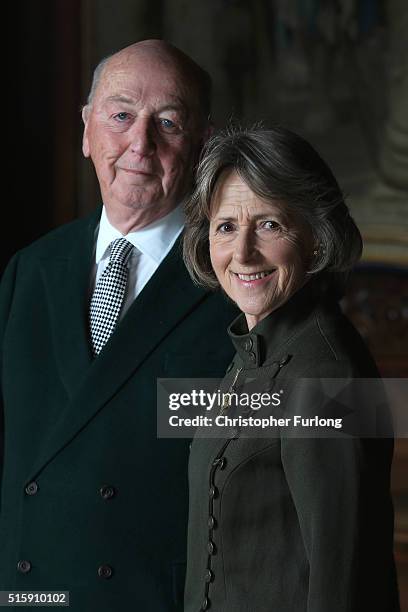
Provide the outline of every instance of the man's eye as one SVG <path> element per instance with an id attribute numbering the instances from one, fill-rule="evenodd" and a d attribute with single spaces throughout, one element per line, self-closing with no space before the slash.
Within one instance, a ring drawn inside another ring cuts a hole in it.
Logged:
<path id="1" fill-rule="evenodd" d="M 165 131 L 171 132 L 175 132 L 180 130 L 180 127 L 173 121 L 167 118 L 159 118 L 158 123 L 161 129 Z"/>
<path id="2" fill-rule="evenodd" d="M 160 119 L 161 124 L 165 127 L 171 127 L 175 126 L 174 122 L 169 119 Z"/>
<path id="3" fill-rule="evenodd" d="M 129 119 L 130 116 L 129 113 L 125 112 L 121 112 L 114 115 L 114 119 L 119 122 L 124 122 Z"/>

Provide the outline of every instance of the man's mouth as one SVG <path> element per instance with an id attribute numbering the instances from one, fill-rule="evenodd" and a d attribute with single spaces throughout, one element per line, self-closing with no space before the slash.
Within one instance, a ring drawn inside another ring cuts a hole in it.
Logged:
<path id="1" fill-rule="evenodd" d="M 141 170 L 129 168 L 119 168 L 122 170 L 126 172 L 134 174 L 139 175 L 151 176 L 152 174 L 153 173 Z"/>

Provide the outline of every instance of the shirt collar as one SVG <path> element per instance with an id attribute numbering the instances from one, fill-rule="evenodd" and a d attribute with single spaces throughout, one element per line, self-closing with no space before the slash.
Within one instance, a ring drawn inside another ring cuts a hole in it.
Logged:
<path id="1" fill-rule="evenodd" d="M 107 253 L 110 243 L 115 239 L 124 237 L 130 242 L 142 253 L 148 256 L 159 265 L 171 248 L 180 234 L 184 226 L 185 219 L 181 204 L 173 210 L 165 216 L 138 230 L 131 232 L 124 236 L 116 228 L 111 225 L 107 216 L 105 206 L 103 207 L 98 232 L 96 247 L 96 264 L 98 265 L 100 261 Z"/>

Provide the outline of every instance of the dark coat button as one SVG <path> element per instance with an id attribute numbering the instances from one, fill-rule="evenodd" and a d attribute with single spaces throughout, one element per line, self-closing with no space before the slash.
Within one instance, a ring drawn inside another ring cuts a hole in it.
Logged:
<path id="1" fill-rule="evenodd" d="M 105 485 L 100 488 L 100 494 L 103 499 L 108 500 L 114 497 L 116 493 L 116 491 L 114 487 L 109 485 Z"/>
<path id="2" fill-rule="evenodd" d="M 205 611 L 209 609 L 210 605 L 210 601 L 206 596 L 205 599 L 203 601 L 201 608 L 202 611 Z"/>
<path id="3" fill-rule="evenodd" d="M 18 571 L 24 574 L 25 574 L 31 571 L 32 566 L 29 560 L 20 560 L 17 565 L 17 567 Z"/>
<path id="4" fill-rule="evenodd" d="M 209 490 L 209 495 L 210 499 L 212 499 L 216 498 L 218 494 L 218 490 L 215 486 L 211 486 Z"/>
<path id="5" fill-rule="evenodd" d="M 245 351 L 249 352 L 252 348 L 253 346 L 253 342 L 252 338 L 248 338 L 245 342 L 244 347 Z"/>
<path id="6" fill-rule="evenodd" d="M 215 555 L 216 553 L 216 548 L 214 543 L 210 540 L 209 539 L 207 546 L 208 553 L 211 555 Z"/>
<path id="7" fill-rule="evenodd" d="M 98 576 L 104 579 L 108 579 L 112 577 L 113 573 L 113 569 L 111 566 L 107 565 L 103 565 L 98 568 Z"/>
<path id="8" fill-rule="evenodd" d="M 209 569 L 207 569 L 205 573 L 205 582 L 209 583 L 210 582 L 213 580 L 214 576 L 213 572 Z"/>
<path id="9" fill-rule="evenodd" d="M 38 484 L 34 481 L 33 481 L 26 485 L 25 490 L 26 494 L 30 496 L 34 495 L 38 492 L 39 488 Z"/>
<path id="10" fill-rule="evenodd" d="M 249 352 L 248 356 L 250 360 L 250 361 L 255 362 L 256 362 L 256 354 L 252 351 L 250 352 Z"/>
<path id="11" fill-rule="evenodd" d="M 210 529 L 214 529 L 216 526 L 216 521 L 213 515 L 210 515 L 208 519 L 208 528 Z"/>
<path id="12" fill-rule="evenodd" d="M 214 459 L 213 465 L 214 467 L 218 467 L 218 469 L 223 470 L 226 464 L 226 458 L 224 457 L 222 457 L 215 460 Z"/>

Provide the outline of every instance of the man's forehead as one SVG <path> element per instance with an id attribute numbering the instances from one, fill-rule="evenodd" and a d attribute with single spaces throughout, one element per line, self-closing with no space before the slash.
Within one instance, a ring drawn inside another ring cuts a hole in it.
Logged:
<path id="1" fill-rule="evenodd" d="M 166 71 L 161 67 L 155 66 L 149 71 L 146 66 L 140 69 L 132 64 L 126 65 L 119 65 L 107 66 L 102 74 L 96 90 L 96 97 L 101 103 L 110 102 L 121 102 L 131 104 L 137 104 L 141 102 L 147 102 L 162 106 L 171 106 L 181 108 L 188 108 L 191 104 L 191 92 L 188 87 L 177 74 Z"/>

